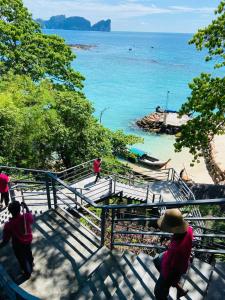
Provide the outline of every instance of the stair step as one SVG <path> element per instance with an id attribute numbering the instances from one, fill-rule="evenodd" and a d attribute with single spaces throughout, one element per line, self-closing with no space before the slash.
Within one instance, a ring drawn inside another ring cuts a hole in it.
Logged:
<path id="1" fill-rule="evenodd" d="M 87 257 L 94 253 L 98 248 L 96 245 L 89 241 L 86 237 L 82 235 L 83 231 L 81 233 L 80 228 L 80 224 L 78 224 L 76 228 L 76 226 L 72 226 L 67 222 L 66 222 L 58 216 L 53 212 L 52 211 L 49 215 L 50 218 L 45 222 L 51 226 L 52 226 L 55 231 L 59 234 L 59 238 L 63 241 L 65 245 L 65 249 L 68 250 L 68 254 L 72 251 L 76 251 L 82 258 Z"/>
<path id="2" fill-rule="evenodd" d="M 121 283 L 125 281 L 126 283 L 127 281 L 127 274 L 130 269 L 130 265 L 126 262 L 130 261 L 131 266 L 135 260 L 136 256 L 136 255 L 126 250 L 122 256 L 115 256 L 116 260 L 116 263 L 114 267 L 109 275 L 106 279 L 104 283 L 107 287 L 109 292 L 113 296 L 118 289 Z M 96 300 L 99 298 L 95 298 Z M 101 295 L 101 294 L 102 293 L 98 294 Z M 103 299 L 105 298 L 100 298 Z"/>
<path id="3" fill-rule="evenodd" d="M 212 273 L 212 267 L 210 264 L 200 261 L 201 260 L 195 258 L 186 276 L 185 277 L 184 289 L 188 289 L 189 291 L 186 297 L 183 297 L 183 299 L 186 299 L 191 300 L 189 299 L 198 300 L 203 300 L 205 296 L 207 289 L 208 284 Z"/>
<path id="4" fill-rule="evenodd" d="M 52 245 L 62 253 L 65 257 L 71 257 L 75 260 L 77 265 L 81 265 L 90 256 L 98 249 L 91 245 L 91 250 L 86 247 L 90 246 L 87 241 L 85 241 L 83 237 L 79 235 L 79 233 L 73 228 L 68 228 L 68 224 L 65 223 L 64 226 L 62 223 L 58 224 L 52 217 L 46 214 L 40 218 L 35 225 L 35 228 L 39 231 L 44 231 L 45 238 L 51 240 Z M 50 232 L 46 230 L 53 230 Z M 88 246 L 83 246 L 86 244 Z"/>
<path id="5" fill-rule="evenodd" d="M 159 276 L 159 274 L 157 270 L 154 265 L 152 257 L 146 254 L 142 253 L 140 253 L 137 257 L 137 265 L 136 269 L 138 273 L 134 274 L 136 278 L 135 285 L 135 293 L 132 299 L 138 299 L 136 300 L 143 299 L 155 299 L 154 294 L 154 290 L 155 284 Z"/>
<path id="6" fill-rule="evenodd" d="M 225 263 L 223 262 L 217 262 L 215 265 L 212 275 L 209 285 L 209 287 L 207 295 L 205 299 L 208 300 L 224 300 L 225 298 Z"/>
<path id="7" fill-rule="evenodd" d="M 48 299 L 54 300 L 65 299 L 75 299 L 75 295 L 83 284 L 84 280 L 102 263 L 100 259 L 99 255 L 110 251 L 105 248 L 98 250 L 96 239 L 79 223 L 70 218 L 67 213 L 59 209 L 57 212 L 51 210 L 38 217 L 34 227 L 34 240 L 32 245 L 35 262 L 34 271 L 31 278 L 20 286 L 30 293 L 37 296 L 43 300 Z M 89 258 L 92 262 L 93 266 L 90 264 L 85 265 Z"/>
<path id="8" fill-rule="evenodd" d="M 107 254 L 102 257 L 102 262 L 97 269 L 96 268 L 92 275 L 86 283 L 84 287 L 77 293 L 75 298 L 80 300 L 85 299 L 83 296 L 84 292 L 89 294 L 89 298 L 85 298 L 88 299 L 106 299 L 110 298 L 111 295 L 109 290 L 105 283 L 107 278 L 111 273 L 113 268 L 115 268 L 115 256 L 120 257 L 123 255 L 117 251 L 109 252 L 105 254 Z"/>
<path id="9" fill-rule="evenodd" d="M 126 254 L 125 253 L 124 256 L 129 268 L 128 272 L 126 273 L 126 277 L 124 281 L 122 281 L 112 298 L 113 300 L 120 299 L 125 299 L 123 300 L 130 299 L 134 299 L 134 295 L 135 295 L 138 288 L 140 287 L 141 291 L 142 290 L 146 287 L 148 290 L 148 287 L 143 284 L 142 279 L 143 278 L 146 272 L 146 271 L 139 262 L 138 257 L 135 257 L 135 261 L 129 259 L 131 258 Z"/>
<path id="10" fill-rule="evenodd" d="M 75 228 L 79 228 L 81 234 L 82 234 L 96 246 L 99 247 L 100 243 L 100 238 L 98 237 L 86 227 L 82 224 L 79 222 L 79 218 L 77 221 L 76 219 L 73 215 L 72 217 L 71 214 L 62 209 L 58 207 L 56 210 L 54 210 L 58 216 L 64 220 L 72 226 L 75 226 Z M 56 215 L 55 217 L 57 217 Z"/>
<path id="11" fill-rule="evenodd" d="M 104 246 L 103 246 L 90 257 L 89 260 L 82 265 L 79 270 L 81 276 L 86 277 L 87 277 L 91 276 L 98 267 L 103 263 L 104 259 L 105 259 L 109 256 L 110 250 Z"/>

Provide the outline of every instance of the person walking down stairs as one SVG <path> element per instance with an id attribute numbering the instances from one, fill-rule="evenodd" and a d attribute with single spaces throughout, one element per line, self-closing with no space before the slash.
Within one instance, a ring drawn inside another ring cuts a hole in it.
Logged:
<path id="1" fill-rule="evenodd" d="M 12 214 L 12 218 L 7 222 L 5 224 L 3 230 L 3 239 L 0 245 L 0 249 L 3 247 L 12 239 L 12 245 L 15 255 L 26 278 L 30 277 L 33 270 L 33 257 L 31 249 L 32 235 L 32 230 L 31 226 L 33 222 L 33 217 L 26 204 L 22 202 L 21 205 L 19 201 L 14 201 L 9 204 L 8 210 Z M 20 213 L 22 207 L 23 209 L 23 214 Z M 24 211 L 25 208 L 26 214 Z"/>
<path id="2" fill-rule="evenodd" d="M 7 174 L 3 173 L 0 169 L 0 187 L 1 199 L 1 203 L 0 208 L 2 207 L 3 199 L 5 203 L 5 207 L 8 207 L 9 199 L 9 188 L 8 184 L 10 180 Z"/>
<path id="3" fill-rule="evenodd" d="M 173 235 L 167 250 L 154 258 L 154 262 L 155 266 L 160 273 L 160 275 L 156 283 L 154 293 L 157 300 L 168 300 L 169 290 L 171 286 L 178 288 L 177 289 L 177 300 L 184 296 L 189 292 L 183 289 L 179 283 L 181 276 L 185 274 L 188 268 L 190 260 L 192 246 L 193 236 L 193 230 L 191 226 L 184 220 L 182 215 L 179 209 L 168 209 L 165 213 L 157 222 L 158 225 L 161 230 L 166 232 L 173 233 Z"/>
<path id="4" fill-rule="evenodd" d="M 94 160 L 93 165 L 93 169 L 96 176 L 95 183 L 101 178 L 100 175 L 101 169 L 101 165 L 102 161 L 101 158 L 98 158 Z"/>

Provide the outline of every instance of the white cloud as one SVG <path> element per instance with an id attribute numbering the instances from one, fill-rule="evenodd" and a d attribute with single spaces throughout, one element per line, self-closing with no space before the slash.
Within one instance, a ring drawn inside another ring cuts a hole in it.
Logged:
<path id="1" fill-rule="evenodd" d="M 101 19 L 112 19 L 113 25 L 118 20 L 125 20 L 131 18 L 138 17 L 142 17 L 154 14 L 169 14 L 190 13 L 207 14 L 211 13 L 216 8 L 208 7 L 204 7 L 196 8 L 185 6 L 175 6 L 161 7 L 157 6 L 149 1 L 143 2 L 141 3 L 137 0 L 124 0 L 113 4 L 108 1 L 98 0 L 30 0 L 24 0 L 24 3 L 29 9 L 33 14 L 35 18 L 39 17 L 47 19 L 51 16 L 60 14 L 64 14 L 67 16 L 81 16 L 89 19 L 92 23 L 100 20 Z"/>
<path id="2" fill-rule="evenodd" d="M 170 9 L 174 12 L 187 13 L 191 12 L 192 13 L 207 13 L 205 14 L 212 13 L 215 9 L 215 7 L 201 7 L 197 8 L 182 6 L 169 6 L 169 10 Z"/>
<path id="3" fill-rule="evenodd" d="M 137 17 L 153 14 L 171 13 L 171 9 L 157 7 L 153 5 L 147 6 L 149 5 L 138 4 L 137 2 L 131 1 L 124 3 L 118 4 L 114 4 L 101 3 L 97 0 L 79 1 L 75 1 L 65 0 L 61 1 L 53 0 L 50 1 L 46 0 L 24 0 L 24 4 L 29 8 L 35 17 L 47 18 L 53 15 L 60 14 L 64 14 L 68 16 L 77 15 L 82 16 L 94 21 L 101 19 L 110 18 L 115 19 Z"/>

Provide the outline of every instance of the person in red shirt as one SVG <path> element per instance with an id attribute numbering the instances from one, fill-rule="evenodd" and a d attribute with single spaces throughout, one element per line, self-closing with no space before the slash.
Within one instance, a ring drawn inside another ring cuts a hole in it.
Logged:
<path id="1" fill-rule="evenodd" d="M 93 168 L 94 172 L 96 175 L 95 184 L 100 177 L 101 179 L 100 175 L 101 169 L 100 165 L 101 167 L 101 158 L 98 158 L 94 160 L 93 164 Z"/>
<path id="2" fill-rule="evenodd" d="M 169 291 L 170 287 L 172 286 L 177 288 L 177 299 L 187 294 L 188 291 L 183 289 L 179 283 L 182 275 L 186 273 L 189 265 L 191 253 L 193 237 L 193 230 L 191 226 L 184 220 L 182 215 L 179 209 L 168 209 L 162 217 L 157 221 L 158 225 L 161 230 L 166 232 L 173 233 L 173 235 L 167 250 L 155 258 L 154 261 L 155 266 L 160 273 L 160 275 L 156 283 L 154 293 L 157 300 L 164 300 L 168 299 Z"/>
<path id="3" fill-rule="evenodd" d="M 9 178 L 4 172 L 3 174 L 1 170 L 0 173 L 1 171 L 0 176 L 0 185 L 1 201 L 1 207 L 4 199 L 5 203 L 5 207 L 8 207 L 9 199 L 9 188 L 8 184 L 9 182 Z"/>
<path id="4" fill-rule="evenodd" d="M 14 201 L 9 204 L 8 210 L 12 214 L 12 218 L 4 225 L 3 234 L 3 239 L 0 245 L 0 248 L 4 247 L 11 239 L 12 241 L 12 245 L 15 255 L 26 278 L 30 277 L 33 270 L 33 257 L 31 249 L 32 235 L 32 230 L 31 226 L 33 222 L 33 217 L 25 203 L 21 203 L 17 201 Z M 26 213 L 20 214 L 21 206 L 26 210 Z"/>

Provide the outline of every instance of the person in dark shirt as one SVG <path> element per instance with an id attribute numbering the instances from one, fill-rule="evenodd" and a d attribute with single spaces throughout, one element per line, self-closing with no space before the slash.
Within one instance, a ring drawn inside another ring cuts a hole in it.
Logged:
<path id="1" fill-rule="evenodd" d="M 193 236 L 193 230 L 191 226 L 184 220 L 182 215 L 179 209 L 168 209 L 162 217 L 157 221 L 158 225 L 161 230 L 166 232 L 173 233 L 173 235 L 167 250 L 159 255 L 154 260 L 155 265 L 160 274 L 156 284 L 154 292 L 155 294 L 156 300 L 168 300 L 169 290 L 171 286 L 178 288 L 177 289 L 177 299 L 187 294 L 188 291 L 184 290 L 179 283 L 182 275 L 185 274 L 188 268 L 190 259 L 192 246 Z"/>
<path id="2" fill-rule="evenodd" d="M 3 239 L 0 244 L 0 248 L 4 247 L 11 239 L 12 241 L 12 245 L 15 255 L 26 278 L 30 277 L 33 270 L 33 258 L 31 249 L 32 235 L 32 230 L 31 226 L 33 222 L 33 218 L 32 213 L 30 213 L 28 208 L 26 204 L 22 202 L 21 205 L 18 201 L 14 201 L 9 204 L 8 210 L 12 214 L 12 218 L 7 222 L 5 223 L 3 231 Z M 21 206 L 26 209 L 26 213 L 20 214 Z"/>

